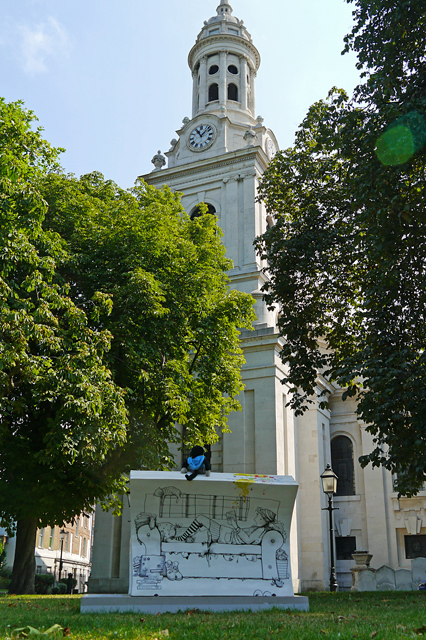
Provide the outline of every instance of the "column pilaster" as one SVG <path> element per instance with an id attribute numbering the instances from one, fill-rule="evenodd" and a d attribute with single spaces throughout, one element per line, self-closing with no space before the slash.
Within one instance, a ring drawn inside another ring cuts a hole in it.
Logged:
<path id="1" fill-rule="evenodd" d="M 241 94 L 240 100 L 241 104 L 241 108 L 246 111 L 248 107 L 247 100 L 247 60 L 245 56 L 240 57 L 240 64 Z"/>
<path id="2" fill-rule="evenodd" d="M 199 100 L 199 110 L 205 109 L 207 101 L 207 56 L 203 56 L 200 61 L 200 77 Z"/>
<path id="3" fill-rule="evenodd" d="M 193 80 L 193 84 L 192 105 L 192 117 L 195 117 L 196 114 L 198 109 L 198 70 L 193 70 L 192 74 Z"/>
<path id="4" fill-rule="evenodd" d="M 227 96 L 227 51 L 223 50 L 220 53 L 220 67 L 219 90 L 219 102 L 222 106 L 226 104 Z"/>

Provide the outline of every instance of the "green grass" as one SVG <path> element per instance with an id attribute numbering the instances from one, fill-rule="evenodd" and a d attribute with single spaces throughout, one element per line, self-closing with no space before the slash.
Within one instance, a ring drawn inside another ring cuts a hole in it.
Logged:
<path id="1" fill-rule="evenodd" d="M 316 640 L 320 639 L 341 640 L 350 639 L 401 640 L 426 636 L 426 592 L 381 592 L 356 594 L 344 593 L 337 594 L 323 593 L 308 594 L 310 601 L 310 613 L 304 613 L 276 610 L 254 613 L 211 614 L 192 611 L 175 614 L 148 615 L 142 614 L 80 614 L 80 596 L 0 596 L 0 639 L 9 638 L 14 628 L 30 625 L 44 630 L 55 624 L 70 628 L 71 634 L 70 640 L 111 640 L 128 639 L 153 640 L 167 637 L 171 640 L 262 640 L 273 638 L 283 638 L 290 640 Z"/>

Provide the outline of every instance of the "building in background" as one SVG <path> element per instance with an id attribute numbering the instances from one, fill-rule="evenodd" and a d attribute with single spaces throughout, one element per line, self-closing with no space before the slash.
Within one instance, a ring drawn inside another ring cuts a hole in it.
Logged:
<path id="1" fill-rule="evenodd" d="M 37 530 L 35 551 L 36 567 L 36 574 L 53 574 L 56 580 L 67 578 L 70 572 L 77 582 L 75 589 L 80 593 L 87 591 L 87 583 L 90 576 L 91 566 L 91 553 L 93 534 L 94 515 L 83 513 L 72 523 L 67 523 L 62 527 L 46 527 Z M 12 569 L 15 553 L 15 538 L 8 538 L 6 531 L 0 528 L 0 537 L 6 544 L 6 565 Z M 62 569 L 60 576 L 61 557 L 62 556 Z"/>

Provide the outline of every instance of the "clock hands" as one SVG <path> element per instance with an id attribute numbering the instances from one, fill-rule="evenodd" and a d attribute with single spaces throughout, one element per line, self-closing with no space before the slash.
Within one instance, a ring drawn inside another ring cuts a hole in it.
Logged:
<path id="1" fill-rule="evenodd" d="M 210 125 L 203 124 L 195 128 L 192 132 L 189 140 L 192 147 L 199 148 L 205 147 L 212 139 L 214 135 L 214 131 Z"/>

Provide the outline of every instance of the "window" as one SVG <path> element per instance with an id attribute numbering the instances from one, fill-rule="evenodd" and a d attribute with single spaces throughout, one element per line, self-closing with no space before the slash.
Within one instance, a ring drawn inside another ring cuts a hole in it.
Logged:
<path id="1" fill-rule="evenodd" d="M 331 442 L 331 455 L 332 467 L 338 477 L 336 496 L 346 496 L 355 494 L 354 460 L 353 445 L 349 437 L 345 436 L 336 436 Z"/>
<path id="2" fill-rule="evenodd" d="M 228 28 L 228 32 L 233 34 L 235 35 L 239 35 L 239 33 L 238 29 Z"/>
<path id="3" fill-rule="evenodd" d="M 228 85 L 228 100 L 237 101 L 238 101 L 238 89 L 236 85 L 232 83 Z"/>
<path id="4" fill-rule="evenodd" d="M 80 520 L 77 516 L 76 520 L 75 535 L 75 537 L 77 537 L 79 536 Z"/>
<path id="5" fill-rule="evenodd" d="M 212 65 L 209 69 L 209 75 L 213 75 L 217 73 L 219 70 L 219 69 L 218 65 Z"/>
<path id="6" fill-rule="evenodd" d="M 335 537 L 336 549 L 336 560 L 353 560 L 352 555 L 356 549 L 356 538 L 353 536 L 346 537 Z"/>
<path id="7" fill-rule="evenodd" d="M 37 546 L 42 548 L 44 543 L 44 535 L 45 529 L 43 528 L 39 530 L 38 544 L 39 545 Z"/>
<path id="8" fill-rule="evenodd" d="M 70 550 L 70 533 L 68 532 L 67 531 L 65 535 L 65 539 L 64 550 L 67 552 L 71 551 Z"/>
<path id="9" fill-rule="evenodd" d="M 239 72 L 237 67 L 234 65 L 229 65 L 228 68 L 229 73 L 233 74 L 234 75 L 238 75 Z"/>
<path id="10" fill-rule="evenodd" d="M 426 557 L 426 535 L 408 535 L 404 537 L 405 541 L 405 553 L 407 559 L 412 559 L 420 557 Z"/>
<path id="11" fill-rule="evenodd" d="M 197 205 L 190 215 L 190 219 L 192 220 L 203 215 L 201 211 L 201 206 Z M 216 213 L 216 209 L 213 205 L 206 203 L 202 203 L 207 205 L 207 209 L 208 209 L 207 213 L 213 215 Z"/>
<path id="12" fill-rule="evenodd" d="M 85 557 L 86 557 L 87 545 L 87 538 L 83 538 L 82 556 Z"/>
<path id="13" fill-rule="evenodd" d="M 209 102 L 216 101 L 219 99 L 219 89 L 218 84 L 213 84 L 209 86 L 208 100 Z"/>
<path id="14" fill-rule="evenodd" d="M 209 31 L 209 35 L 212 35 L 220 32 L 220 29 L 218 28 L 214 28 L 216 29 L 212 29 Z"/>
<path id="15" fill-rule="evenodd" d="M 54 530 L 51 526 L 50 528 L 49 541 L 49 549 L 51 549 L 53 548 L 54 538 Z"/>

